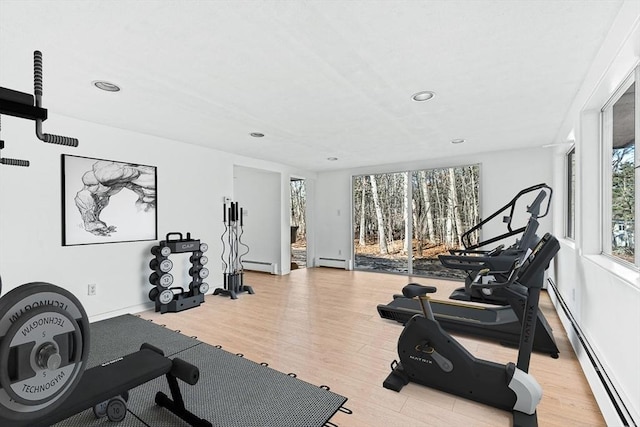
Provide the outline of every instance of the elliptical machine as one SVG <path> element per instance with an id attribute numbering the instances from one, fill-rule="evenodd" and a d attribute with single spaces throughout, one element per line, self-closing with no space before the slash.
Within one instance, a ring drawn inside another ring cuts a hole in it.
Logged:
<path id="1" fill-rule="evenodd" d="M 516 427 L 528 427 L 537 426 L 536 408 L 542 396 L 542 389 L 535 379 L 528 373 L 535 330 L 541 284 L 534 282 L 529 288 L 520 340 L 517 363 L 501 364 L 476 358 L 442 328 L 434 317 L 427 294 L 435 292 L 435 287 L 410 284 L 403 288 L 403 295 L 408 298 L 418 297 L 422 308 L 422 314 L 415 315 L 407 323 L 399 339 L 398 346 L 399 363 L 395 360 L 391 363 L 392 371 L 383 383 L 383 387 L 399 392 L 408 382 L 414 382 L 514 413 L 512 424 Z M 516 281 L 518 270 L 527 263 L 530 270 L 544 270 L 561 247 L 553 235 L 547 233 L 529 253 L 514 262 L 509 271 L 494 272 L 487 270 L 482 271 L 471 286 L 480 288 L 521 287 Z M 480 280 L 491 276 L 508 278 L 503 282 Z"/>
<path id="2" fill-rule="evenodd" d="M 500 258 L 515 259 L 528 249 L 533 248 L 539 239 L 536 235 L 538 220 L 548 215 L 553 191 L 548 185 L 542 183 L 521 190 L 511 201 L 488 217 L 471 228 L 460 237 L 466 249 L 458 249 L 450 250 L 450 255 L 439 255 L 439 259 L 444 266 L 452 269 L 465 270 L 467 274 L 464 287 L 456 289 L 449 298 L 454 300 L 478 302 L 499 305 L 507 305 L 509 301 L 501 294 L 493 294 L 491 289 L 472 288 L 471 284 L 477 272 L 485 267 L 484 263 L 489 263 L 491 267 L 499 268 Z M 501 219 L 506 224 L 507 232 L 484 241 L 472 244 L 472 236 L 499 216 L 505 213 L 509 213 Z M 526 211 L 529 215 L 529 220 L 524 227 L 513 229 L 512 224 L 515 214 L 515 209 L 521 199 L 537 190 L 537 196 L 531 204 L 527 206 Z M 501 245 L 488 251 L 478 249 L 518 234 L 523 234 L 514 244 L 508 247 Z M 544 271 L 539 279 L 544 281 Z M 531 222 L 535 222 L 535 228 L 531 227 Z M 546 198 L 546 206 L 542 205 Z"/>

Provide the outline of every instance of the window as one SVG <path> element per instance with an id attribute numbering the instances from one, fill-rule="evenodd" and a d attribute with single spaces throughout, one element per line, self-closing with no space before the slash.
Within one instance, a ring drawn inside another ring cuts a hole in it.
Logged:
<path id="1" fill-rule="evenodd" d="M 566 237 L 571 239 L 575 239 L 575 187 L 576 183 L 575 176 L 575 146 L 567 154 L 567 202 Z"/>
<path id="2" fill-rule="evenodd" d="M 638 131 L 638 117 L 636 85 L 639 67 L 620 87 L 602 110 L 604 169 L 604 210 L 603 215 L 604 221 L 603 252 L 617 260 L 639 266 L 638 257 L 635 250 L 636 243 L 635 226 L 635 219 L 638 213 L 638 193 L 639 189 L 636 183 L 638 179 L 638 160 L 635 154 L 635 142 Z"/>
<path id="3" fill-rule="evenodd" d="M 414 275 L 465 278 L 464 273 L 442 267 L 437 255 L 462 247 L 461 236 L 479 221 L 479 164 L 455 167 L 404 172 L 354 176 L 352 182 L 354 255 L 356 269 L 406 273 Z M 478 236 L 474 233 L 471 237 L 471 242 L 476 244 Z"/>

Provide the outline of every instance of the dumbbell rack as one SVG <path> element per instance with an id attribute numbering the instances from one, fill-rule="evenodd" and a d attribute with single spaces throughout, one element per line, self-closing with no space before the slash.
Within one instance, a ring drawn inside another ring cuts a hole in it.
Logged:
<path id="1" fill-rule="evenodd" d="M 209 259 L 203 254 L 208 250 L 208 245 L 192 238 L 188 231 L 185 239 L 181 232 L 171 232 L 166 235 L 166 240 L 160 241 L 159 245 L 152 247 L 151 252 L 154 256 L 148 266 L 154 271 L 149 277 L 149 281 L 154 287 L 149 293 L 149 299 L 155 302 L 155 311 L 163 314 L 167 312 L 178 312 L 198 306 L 204 302 L 204 294 L 209 290 L 209 286 L 204 280 L 209 276 L 209 271 L 205 266 Z M 173 263 L 168 257 L 173 253 L 186 253 L 193 252 L 189 259 L 192 265 L 188 272 L 191 278 L 188 292 L 182 287 L 172 287 L 174 280 L 173 276 L 169 273 L 173 267 Z M 179 236 L 172 240 L 171 236 Z"/>
<path id="2" fill-rule="evenodd" d="M 223 205 L 223 222 L 225 225 L 225 230 L 221 238 L 223 245 L 223 252 L 221 258 L 223 262 L 224 269 L 223 278 L 223 288 L 216 288 L 213 295 L 219 295 L 228 296 L 232 299 L 236 299 L 239 293 L 246 292 L 250 294 L 254 294 L 252 287 L 244 284 L 243 279 L 243 272 L 242 257 L 249 252 L 249 247 L 243 243 L 241 239 L 243 232 L 243 208 L 239 208 L 238 202 L 230 202 L 228 206 L 226 202 Z M 246 252 L 240 255 L 240 245 L 246 247 Z M 225 252 L 228 256 L 225 262 Z"/>

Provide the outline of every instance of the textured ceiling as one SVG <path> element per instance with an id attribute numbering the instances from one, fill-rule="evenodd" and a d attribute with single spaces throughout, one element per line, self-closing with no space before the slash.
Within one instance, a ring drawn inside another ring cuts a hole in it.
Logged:
<path id="1" fill-rule="evenodd" d="M 565 114 L 623 2 L 617 1 L 206 1 L 26 1 L 0 0 L 0 86 L 31 93 L 32 89 L 32 51 L 41 50 L 44 56 L 44 106 L 53 113 L 317 171 L 543 145 L 553 142 Z M 123 90 L 116 94 L 97 91 L 90 83 L 98 78 L 119 84 Z M 410 100 L 412 93 L 428 89 L 437 93 L 433 100 L 421 103 Z M 46 122 L 47 131 L 73 135 L 73 130 L 61 130 Z M 264 132 L 265 138 L 250 138 L 249 132 Z M 455 137 L 468 140 L 463 144 L 450 144 Z M 11 126 L 7 117 L 2 126 Z M 340 158 L 330 163 L 326 157 Z"/>

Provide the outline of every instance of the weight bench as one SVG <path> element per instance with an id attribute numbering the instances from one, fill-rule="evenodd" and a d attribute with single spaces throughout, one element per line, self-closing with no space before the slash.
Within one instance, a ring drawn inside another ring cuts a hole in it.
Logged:
<path id="1" fill-rule="evenodd" d="M 170 359 L 164 356 L 163 352 L 155 347 L 145 343 L 139 351 L 114 360 L 84 371 L 80 380 L 74 390 L 60 406 L 38 421 L 15 421 L 8 424 L 3 423 L 3 427 L 46 427 L 70 417 L 84 410 L 92 408 L 112 398 L 126 394 L 129 390 L 163 375 L 166 375 L 172 395 L 171 398 L 161 392 L 156 393 L 155 403 L 167 409 L 189 424 L 194 427 L 212 427 L 211 423 L 196 416 L 185 408 L 177 378 L 191 385 L 195 385 L 199 379 L 199 371 L 197 367 L 178 358 Z"/>

